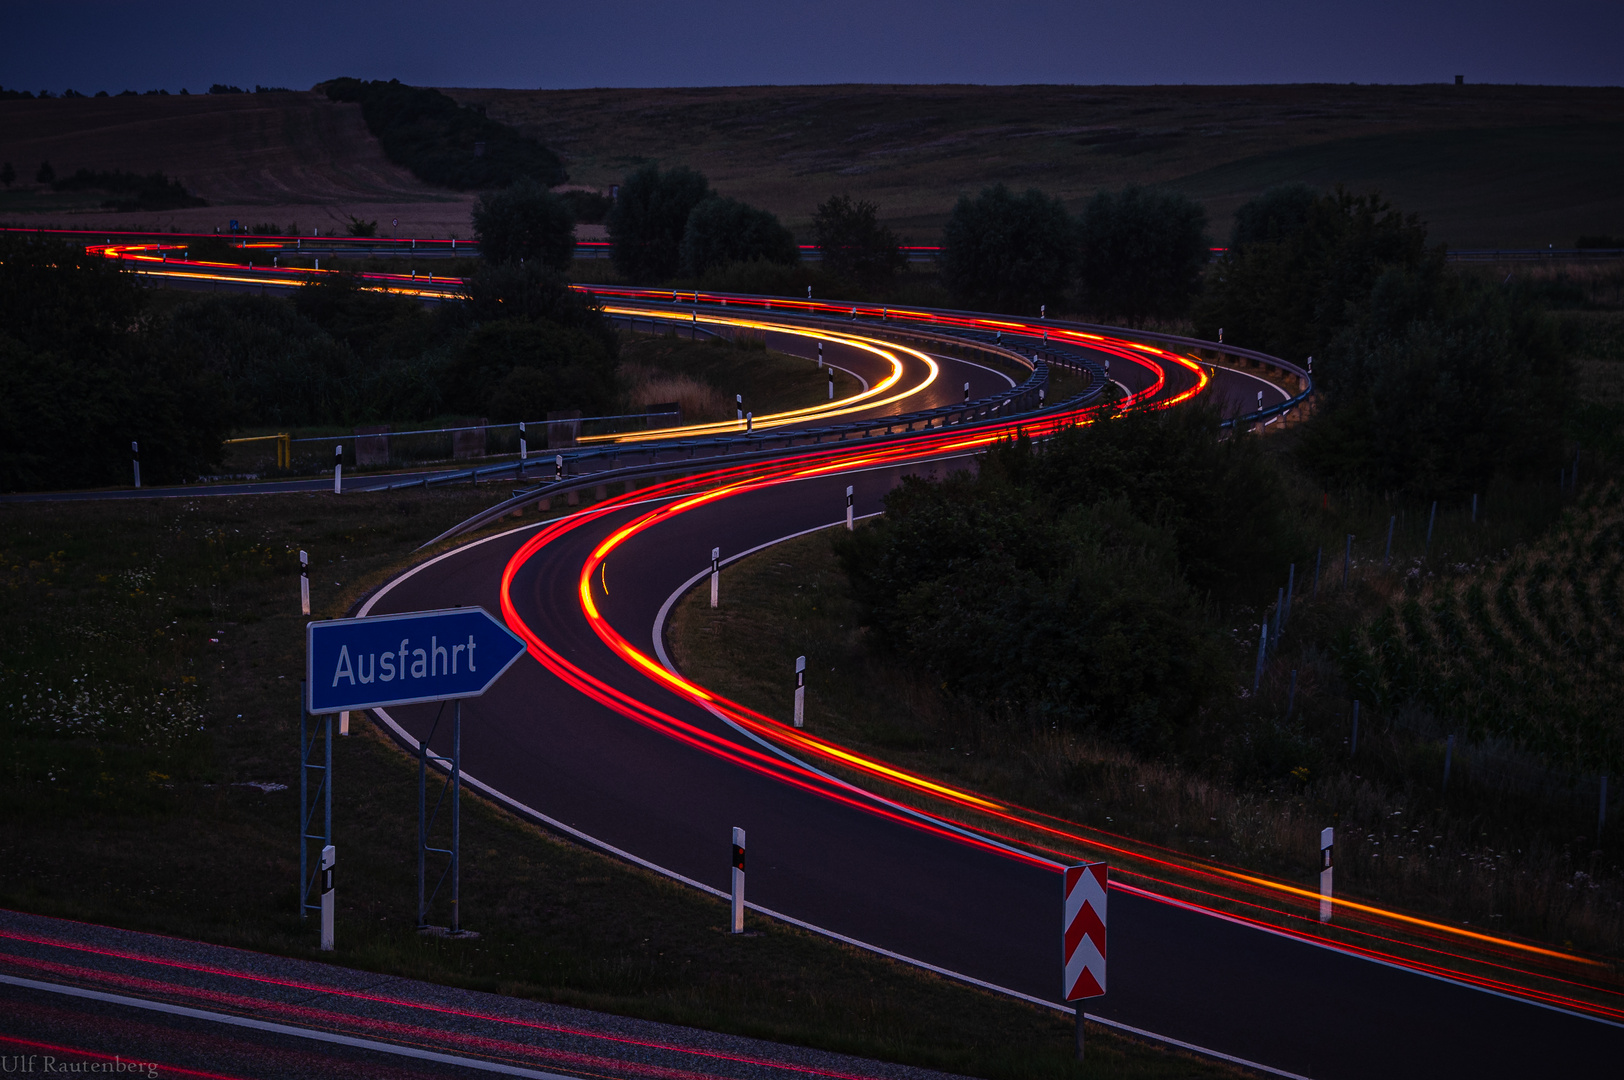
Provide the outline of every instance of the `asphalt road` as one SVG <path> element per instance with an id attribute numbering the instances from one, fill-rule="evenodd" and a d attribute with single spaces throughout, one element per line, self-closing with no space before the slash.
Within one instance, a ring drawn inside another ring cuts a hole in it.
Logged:
<path id="1" fill-rule="evenodd" d="M 601 845 L 719 890 L 727 886 L 730 827 L 749 831 L 750 899 L 765 908 L 858 941 L 1033 997 L 1052 1001 L 1059 992 L 1059 878 L 1054 870 L 840 801 L 829 787 L 782 782 L 642 726 L 572 690 L 527 656 L 484 698 L 466 705 L 463 750 L 468 774 L 515 803 Z M 1560 1076 L 1611 1073 L 1624 1049 L 1624 1032 L 1616 1027 L 1369 961 L 1118 889 L 1111 897 L 1110 994 L 1089 1005 L 1090 1015 L 1296 1075 L 1317 1077 Z M 857 514 L 874 513 L 902 470 L 888 468 L 769 487 L 684 513 L 616 548 L 593 595 L 606 617 L 633 642 L 650 642 L 661 605 L 721 547 L 724 557 L 842 517 L 846 483 L 855 485 Z M 583 617 L 576 594 L 580 568 L 589 550 L 633 513 L 621 510 L 567 534 L 521 568 L 512 587 L 521 618 L 548 644 L 595 677 L 695 727 L 744 746 L 745 738 L 704 710 L 637 675 L 600 642 Z M 374 614 L 475 603 L 497 612 L 501 569 L 529 531 L 521 530 L 458 550 L 396 582 L 367 609 Z M 421 736 L 434 710 L 415 706 L 390 712 L 403 731 Z"/>

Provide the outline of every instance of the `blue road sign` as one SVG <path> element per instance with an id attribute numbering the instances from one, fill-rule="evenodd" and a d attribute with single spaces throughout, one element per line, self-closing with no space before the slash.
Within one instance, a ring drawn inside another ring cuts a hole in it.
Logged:
<path id="1" fill-rule="evenodd" d="M 525 642 L 480 606 L 382 616 L 313 622 L 307 625 L 307 662 L 308 712 L 316 714 L 479 696 L 525 652 Z"/>

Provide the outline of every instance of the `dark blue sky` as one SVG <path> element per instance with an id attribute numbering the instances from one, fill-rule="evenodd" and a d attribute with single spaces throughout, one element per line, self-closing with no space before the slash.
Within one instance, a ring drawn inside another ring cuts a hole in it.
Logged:
<path id="1" fill-rule="evenodd" d="M 1548 0 L 1543 3 L 1446 0 L 1269 0 L 1226 4 L 1202 0 L 1120 2 L 832 0 L 767 3 L 734 0 L 515 3 L 496 0 L 279 2 L 4 2 L 0 4 L 0 86 L 36 90 L 204 89 L 213 82 L 301 87 L 341 74 L 435 85 L 568 88 L 577 87 L 873 82 L 1060 83 L 1439 82 L 1461 73 L 1471 82 L 1619 85 L 1624 82 L 1624 1 Z"/>

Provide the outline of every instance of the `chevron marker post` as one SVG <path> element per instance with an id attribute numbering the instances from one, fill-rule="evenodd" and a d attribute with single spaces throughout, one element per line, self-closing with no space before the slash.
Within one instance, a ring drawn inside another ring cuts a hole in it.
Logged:
<path id="1" fill-rule="evenodd" d="M 1064 872 L 1063 943 L 1063 997 L 1069 1002 L 1103 995 L 1106 991 L 1106 940 L 1108 864 L 1101 862 L 1067 867 Z M 1076 1052 L 1078 1061 L 1083 1058 L 1083 1008 L 1077 1007 Z"/>

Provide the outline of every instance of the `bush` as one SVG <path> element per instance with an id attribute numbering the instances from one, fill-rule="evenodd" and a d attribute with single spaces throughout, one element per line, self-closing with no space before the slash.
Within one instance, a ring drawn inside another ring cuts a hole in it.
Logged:
<path id="1" fill-rule="evenodd" d="M 391 160 L 411 170 L 421 181 L 458 190 L 502 187 L 527 177 L 549 187 L 564 183 L 568 177 L 557 155 L 534 139 L 485 116 L 482 109 L 460 105 L 437 89 L 406 86 L 397 80 L 369 82 L 341 77 L 323 85 L 330 100 L 360 103 L 365 123 Z"/>
<path id="2" fill-rule="evenodd" d="M 0 490 L 22 490 L 131 482 L 130 442 L 140 442 L 144 481 L 169 482 L 197 474 L 218 458 L 229 421 L 220 407 L 221 393 L 216 380 L 157 345 L 144 310 L 144 294 L 133 275 L 75 245 L 10 236 L 0 240 Z"/>
<path id="3" fill-rule="evenodd" d="M 1257 349 L 1298 362 L 1311 355 L 1322 355 L 1386 268 L 1417 268 L 1431 260 L 1441 260 L 1441 251 L 1428 251 L 1425 226 L 1413 215 L 1405 216 L 1376 195 L 1353 196 L 1339 188 L 1335 193 L 1317 197 L 1304 209 L 1300 191 L 1270 191 L 1237 211 L 1237 222 L 1246 222 L 1242 245 L 1234 247 L 1213 269 L 1194 313 L 1199 335 L 1213 339 L 1223 327 L 1226 342 Z"/>
<path id="4" fill-rule="evenodd" d="M 886 515 L 855 533 L 836 537 L 837 550 L 879 644 L 921 664 L 953 691 L 992 707 L 1006 717 L 1095 730 L 1141 747 L 1155 749 L 1196 718 L 1198 711 L 1226 682 L 1224 642 L 1181 575 L 1170 530 L 1142 519 L 1124 499 L 1061 506 L 1031 488 L 1010 483 L 1007 472 L 984 469 L 980 476 L 959 473 L 942 484 L 909 478 L 886 499 Z M 1024 441 L 1004 454 L 1032 455 Z"/>
<path id="5" fill-rule="evenodd" d="M 73 176 L 52 182 L 53 189 L 59 191 L 98 190 L 113 194 L 114 198 L 103 203 L 104 207 L 121 210 L 162 210 L 209 205 L 206 200 L 192 195 L 176 180 L 169 180 L 161 171 L 143 176 L 129 172 L 113 171 L 95 172 L 81 167 Z"/>
<path id="6" fill-rule="evenodd" d="M 617 397 L 614 353 L 601 340 L 584 330 L 563 328 L 527 319 L 509 319 L 482 325 L 468 336 L 447 376 L 448 398 L 453 408 L 483 414 L 500 421 L 537 420 L 553 409 L 578 408 L 588 415 L 610 413 Z"/>
<path id="7" fill-rule="evenodd" d="M 907 265 L 907 258 L 893 232 L 878 222 L 876 204 L 864 201 L 854 201 L 847 195 L 833 196 L 817 208 L 813 221 L 814 238 L 820 252 L 823 269 L 829 274 L 848 283 L 861 292 L 880 290 L 888 286 L 896 273 Z"/>
<path id="8" fill-rule="evenodd" d="M 1041 305 L 1058 305 L 1064 297 L 1074 264 L 1073 223 L 1060 202 L 1032 189 L 1018 197 L 1002 184 L 985 189 L 974 199 L 960 198 L 945 227 L 940 258 L 943 278 L 957 305 L 977 309 L 1035 314 Z"/>
<path id="9" fill-rule="evenodd" d="M 694 206 L 685 225 L 680 251 L 682 272 L 689 276 L 700 276 L 713 267 L 732 262 L 761 261 L 789 266 L 799 261 L 799 250 L 792 233 L 771 213 L 731 198 L 712 195 Z"/>
<path id="10" fill-rule="evenodd" d="M 619 195 L 606 220 L 616 271 L 635 282 L 648 283 L 663 281 L 676 275 L 681 267 L 681 244 L 690 214 L 695 207 L 711 194 L 707 180 L 699 172 L 680 166 L 663 172 L 651 163 L 628 175 L 621 184 Z"/>
<path id="11" fill-rule="evenodd" d="M 1259 243 L 1278 242 L 1300 234 L 1307 227 L 1320 193 L 1305 183 L 1293 183 L 1272 187 L 1240 206 L 1234 216 L 1229 246 L 1231 252 Z"/>
<path id="12" fill-rule="evenodd" d="M 507 319 L 530 319 L 569 329 L 586 330 L 601 338 L 612 350 L 617 339 L 614 329 L 592 295 L 573 290 L 563 276 L 537 263 L 483 265 L 464 280 L 459 314 L 472 324 Z"/>
<path id="13" fill-rule="evenodd" d="M 505 190 L 482 195 L 472 212 L 472 226 L 484 260 L 493 263 L 513 263 L 534 260 L 559 272 L 568 269 L 574 254 L 574 221 L 567 203 L 531 179 L 523 179 Z"/>
<path id="14" fill-rule="evenodd" d="M 1307 460 L 1323 475 L 1347 483 L 1362 483 L 1380 490 L 1405 490 L 1426 496 L 1479 492 L 1495 475 L 1522 475 L 1557 466 L 1562 456 L 1563 424 L 1572 402 L 1576 374 L 1551 321 L 1525 294 L 1479 278 L 1456 275 L 1434 265 L 1415 270 L 1388 269 L 1316 367 L 1324 398 L 1320 413 L 1308 427 L 1303 450 Z"/>
<path id="15" fill-rule="evenodd" d="M 574 189 L 558 193 L 578 224 L 602 224 L 614 203 L 607 195 L 594 191 Z"/>
<path id="16" fill-rule="evenodd" d="M 375 237 L 377 233 L 378 220 L 366 221 L 350 214 L 350 220 L 346 228 L 347 235 L 354 237 Z"/>
<path id="17" fill-rule="evenodd" d="M 1087 203 L 1079 220 L 1079 274 L 1084 292 L 1083 302 L 1093 311 L 1137 325 L 1149 317 L 1170 318 L 1185 314 L 1198 288 L 1201 272 L 1210 260 L 1209 241 L 1205 233 L 1206 215 L 1201 205 L 1180 194 L 1130 186 L 1119 192 L 1099 192 Z"/>

